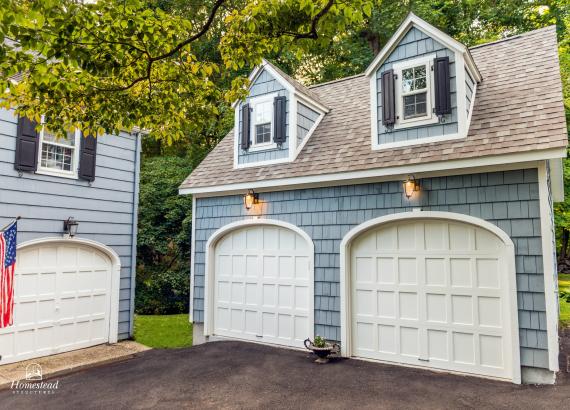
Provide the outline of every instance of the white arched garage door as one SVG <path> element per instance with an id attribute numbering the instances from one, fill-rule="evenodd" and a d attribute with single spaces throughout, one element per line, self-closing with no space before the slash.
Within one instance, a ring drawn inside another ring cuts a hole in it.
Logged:
<path id="1" fill-rule="evenodd" d="M 112 290 L 115 285 L 113 275 L 117 276 L 121 266 L 118 257 L 114 252 L 103 245 L 87 240 L 58 238 L 33 241 L 18 247 L 15 275 L 15 292 L 14 325 L 0 330 L 0 352 L 4 364 L 83 348 L 116 340 L 116 325 L 111 327 L 111 321 L 116 322 L 116 312 L 111 312 L 111 301 L 115 299 Z"/>
<path id="2" fill-rule="evenodd" d="M 208 247 L 209 275 L 206 283 L 210 316 L 205 319 L 206 334 L 222 336 L 302 348 L 304 339 L 313 335 L 313 244 L 305 233 L 295 226 L 277 221 L 255 220 L 235 223 L 222 228 L 211 237 Z"/>
<path id="3" fill-rule="evenodd" d="M 348 273 L 346 280 L 350 288 L 347 295 L 350 301 L 347 313 L 349 355 L 358 357 L 506 379 L 520 383 L 518 335 L 513 245 L 506 235 L 497 236 L 498 228 L 474 218 L 439 212 L 415 212 L 379 219 L 380 224 L 369 223 L 353 232 L 347 255 L 344 259 Z M 485 227 L 477 226 L 472 222 L 483 223 Z"/>

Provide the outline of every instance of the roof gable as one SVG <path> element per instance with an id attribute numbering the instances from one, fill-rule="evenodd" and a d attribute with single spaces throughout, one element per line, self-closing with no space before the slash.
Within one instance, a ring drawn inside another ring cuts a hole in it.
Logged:
<path id="1" fill-rule="evenodd" d="M 365 75 L 369 77 L 375 72 L 390 55 L 408 33 L 412 27 L 414 27 L 435 40 L 439 42 L 444 46 L 463 55 L 465 63 L 474 76 L 477 82 L 481 81 L 481 75 L 467 47 L 439 29 L 423 20 L 414 14 L 410 12 L 398 29 L 387 43 L 382 49 L 365 71 Z"/>
<path id="2" fill-rule="evenodd" d="M 262 63 L 255 68 L 250 74 L 248 78 L 250 84 L 253 84 L 258 77 L 265 71 L 266 71 L 273 77 L 289 92 L 294 94 L 302 100 L 304 100 L 308 103 L 324 113 L 328 113 L 329 109 L 326 105 L 322 103 L 317 95 L 308 88 L 284 72 L 275 65 L 264 59 L 262 59 Z M 232 107 L 236 107 L 240 100 L 233 102 Z"/>

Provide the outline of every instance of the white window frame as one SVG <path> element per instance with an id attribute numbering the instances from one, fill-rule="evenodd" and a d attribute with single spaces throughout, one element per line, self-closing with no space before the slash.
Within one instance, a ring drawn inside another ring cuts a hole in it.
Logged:
<path id="1" fill-rule="evenodd" d="M 73 146 L 62 144 L 55 142 L 44 142 L 47 144 L 69 148 L 73 148 L 72 169 L 71 171 L 58 170 L 56 169 L 46 167 L 42 167 L 41 163 L 42 159 L 42 154 L 44 141 L 45 121 L 43 115 L 41 122 L 42 126 L 39 135 L 38 158 L 37 156 L 38 163 L 36 172 L 37 174 L 68 178 L 73 179 L 78 179 L 79 157 L 81 132 L 77 129 L 75 130 L 74 135 L 75 140 Z"/>
<path id="2" fill-rule="evenodd" d="M 274 93 L 270 94 L 260 96 L 251 98 L 250 98 L 249 102 L 251 109 L 251 121 L 250 127 L 251 143 L 249 148 L 249 152 L 261 151 L 265 150 L 276 149 L 278 145 L 273 141 L 274 135 L 274 108 L 272 109 L 272 113 L 270 121 L 270 141 L 265 143 L 256 143 L 256 135 L 255 131 L 256 125 L 255 121 L 256 107 L 261 104 L 274 101 L 274 98 L 278 96 L 278 93 Z"/>
<path id="3" fill-rule="evenodd" d="M 399 129 L 411 127 L 415 127 L 438 123 L 439 119 L 433 112 L 433 107 L 435 104 L 435 96 L 433 92 L 435 88 L 433 72 L 433 61 L 437 55 L 434 54 L 410 60 L 394 63 L 393 67 L 396 77 L 395 81 L 396 115 L 397 119 L 393 129 Z M 404 94 L 402 91 L 402 72 L 407 69 L 419 66 L 425 65 L 426 69 L 426 115 L 407 119 L 404 119 L 404 108 L 403 99 L 404 95 L 412 95 L 414 92 Z"/>

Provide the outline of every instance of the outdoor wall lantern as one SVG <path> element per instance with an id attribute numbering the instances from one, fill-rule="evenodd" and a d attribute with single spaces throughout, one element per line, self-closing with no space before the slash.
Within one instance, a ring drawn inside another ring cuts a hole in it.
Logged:
<path id="1" fill-rule="evenodd" d="M 414 192 L 419 191 L 420 187 L 418 182 L 417 182 L 413 176 L 408 176 L 408 177 L 403 183 L 404 194 L 405 194 L 408 199 L 411 198 Z"/>
<path id="2" fill-rule="evenodd" d="M 76 235 L 79 223 L 73 217 L 69 217 L 68 219 L 64 221 L 64 226 L 63 228 L 64 234 L 72 238 Z"/>
<path id="3" fill-rule="evenodd" d="M 244 198 L 244 203 L 246 210 L 250 210 L 252 206 L 258 203 L 259 201 L 259 195 L 256 193 L 251 189 L 249 189 L 245 195 Z"/>

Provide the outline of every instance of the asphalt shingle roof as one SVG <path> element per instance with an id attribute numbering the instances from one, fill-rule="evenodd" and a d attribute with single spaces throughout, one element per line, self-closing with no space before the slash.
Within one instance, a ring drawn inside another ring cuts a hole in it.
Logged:
<path id="1" fill-rule="evenodd" d="M 294 162 L 239 169 L 233 169 L 233 132 L 229 133 L 210 153 L 183 183 L 180 188 L 196 188 L 283 178 L 319 175 L 441 161 L 507 154 L 567 147 L 567 134 L 555 30 L 553 26 L 469 49 L 484 80 L 478 86 L 468 136 L 462 139 L 424 144 L 400 148 L 371 150 L 369 79 L 362 75 L 311 87 L 311 92 L 331 110 L 324 118 Z"/>

